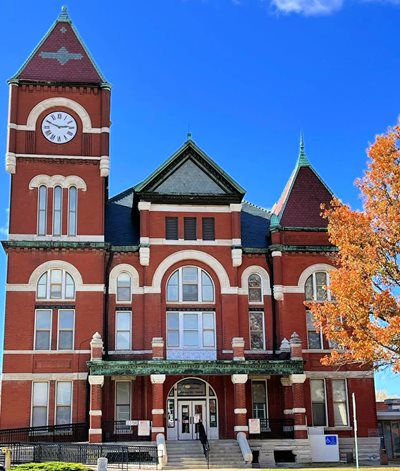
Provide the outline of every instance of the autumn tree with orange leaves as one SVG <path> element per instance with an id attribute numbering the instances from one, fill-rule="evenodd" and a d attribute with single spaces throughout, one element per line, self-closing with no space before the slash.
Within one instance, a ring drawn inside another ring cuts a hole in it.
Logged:
<path id="1" fill-rule="evenodd" d="M 400 125 L 388 130 L 387 134 L 378 136 L 368 151 L 369 159 L 368 168 L 363 178 L 355 182 L 361 191 L 363 200 L 363 211 L 354 211 L 347 205 L 341 203 L 338 199 L 334 199 L 329 209 L 323 209 L 323 214 L 328 220 L 328 230 L 331 242 L 339 249 L 335 257 L 335 264 L 337 268 L 330 273 L 330 289 L 335 302 L 314 303 L 309 306 L 316 320 L 317 327 L 322 328 L 324 334 L 336 347 L 331 354 L 321 361 L 326 364 L 372 363 L 377 367 L 391 364 L 395 372 L 400 372 L 400 160 Z"/>

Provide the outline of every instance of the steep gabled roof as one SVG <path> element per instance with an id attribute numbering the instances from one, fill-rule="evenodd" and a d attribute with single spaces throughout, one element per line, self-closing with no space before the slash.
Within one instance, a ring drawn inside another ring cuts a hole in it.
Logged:
<path id="1" fill-rule="evenodd" d="M 278 227 L 321 228 L 327 228 L 327 220 L 321 217 L 321 202 L 329 205 L 334 195 L 333 193 L 313 168 L 310 163 L 305 153 L 303 136 L 301 139 L 299 156 L 294 170 L 279 200 L 272 209 L 271 228 Z"/>
<path id="2" fill-rule="evenodd" d="M 48 82 L 61 83 L 98 84 L 106 87 L 110 87 L 103 76 L 74 26 L 68 14 L 66 7 L 62 7 L 62 10 L 58 18 L 19 70 L 9 81 Z"/>
<path id="3" fill-rule="evenodd" d="M 135 191 L 139 197 L 151 201 L 163 201 L 167 202 L 190 200 L 192 204 L 203 203 L 207 201 L 212 201 L 216 204 L 241 202 L 245 193 L 244 189 L 227 174 L 205 153 L 190 138 L 166 161 L 149 176 L 146 180 L 135 186 Z"/>

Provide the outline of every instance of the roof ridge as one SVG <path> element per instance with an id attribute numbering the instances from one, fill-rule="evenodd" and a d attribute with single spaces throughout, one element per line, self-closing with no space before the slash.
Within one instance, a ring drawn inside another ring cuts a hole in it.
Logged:
<path id="1" fill-rule="evenodd" d="M 130 187 L 132 188 L 129 188 L 108 199 L 107 204 L 110 203 L 117 201 L 134 192 L 134 187 Z"/>
<path id="2" fill-rule="evenodd" d="M 271 210 L 255 204 L 244 199 L 243 202 L 244 203 L 249 205 L 258 209 L 266 212 L 271 213 Z"/>

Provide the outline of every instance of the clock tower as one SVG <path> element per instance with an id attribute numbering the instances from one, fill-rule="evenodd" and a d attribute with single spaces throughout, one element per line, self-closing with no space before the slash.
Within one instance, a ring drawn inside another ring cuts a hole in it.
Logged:
<path id="1" fill-rule="evenodd" d="M 104 241 L 104 205 L 109 167 L 110 87 L 95 63 L 69 17 L 65 6 L 58 18 L 44 37 L 9 83 L 10 89 L 9 130 L 6 160 L 6 169 L 11 175 L 10 240 L 55 240 Z"/>

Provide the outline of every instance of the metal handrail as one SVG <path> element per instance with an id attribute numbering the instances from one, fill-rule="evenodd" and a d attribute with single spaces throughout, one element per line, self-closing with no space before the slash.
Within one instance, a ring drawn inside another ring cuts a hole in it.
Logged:
<path id="1" fill-rule="evenodd" d="M 198 428 L 199 439 L 201 443 L 203 448 L 203 452 L 207 461 L 207 467 L 209 470 L 209 459 L 210 447 L 207 436 L 204 426 L 201 421 L 197 424 Z"/>

